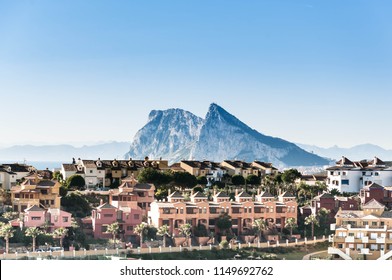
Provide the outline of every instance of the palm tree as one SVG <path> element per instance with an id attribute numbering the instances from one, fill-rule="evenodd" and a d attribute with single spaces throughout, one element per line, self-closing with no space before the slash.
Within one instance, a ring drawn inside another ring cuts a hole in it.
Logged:
<path id="1" fill-rule="evenodd" d="M 106 234 L 107 233 L 108 233 L 112 234 L 113 244 L 114 244 L 114 248 L 116 248 L 116 235 L 119 231 L 119 224 L 120 223 L 116 222 L 114 223 L 113 223 L 107 226 Z"/>
<path id="2" fill-rule="evenodd" d="M 157 236 L 158 235 L 163 237 L 163 247 L 166 247 L 166 236 L 170 237 L 170 233 L 169 228 L 167 225 L 162 225 L 164 226 L 159 227 L 157 232 Z"/>
<path id="3" fill-rule="evenodd" d="M 68 234 L 68 229 L 61 227 L 59 228 L 58 228 L 53 232 L 53 236 L 54 238 L 58 238 L 60 243 L 60 247 L 63 247 L 63 241 L 64 237 Z"/>
<path id="4" fill-rule="evenodd" d="M 43 233 L 39 228 L 35 227 L 30 227 L 26 229 L 25 235 L 28 236 L 32 237 L 32 250 L 34 253 L 36 246 L 36 238 Z"/>
<path id="5" fill-rule="evenodd" d="M 314 226 L 319 224 L 317 217 L 313 214 L 309 215 L 311 216 L 306 217 L 305 221 L 305 225 L 307 225 L 311 224 L 312 239 L 314 236 Z"/>
<path id="6" fill-rule="evenodd" d="M 253 225 L 253 229 L 258 233 L 258 237 L 259 241 L 261 241 L 261 237 L 263 233 L 263 231 L 267 229 L 268 225 L 266 221 L 263 219 L 258 219 L 254 221 L 252 227 Z"/>
<path id="7" fill-rule="evenodd" d="M 146 234 L 149 226 L 148 225 L 147 223 L 143 222 L 137 226 L 136 227 L 134 230 L 134 234 L 135 233 L 140 236 L 140 247 L 142 247 L 144 234 Z"/>
<path id="8" fill-rule="evenodd" d="M 0 237 L 3 237 L 6 243 L 6 252 L 8 255 L 9 249 L 9 239 L 13 237 L 14 235 L 14 231 L 15 231 L 11 225 L 9 224 L 0 223 Z"/>
<path id="9" fill-rule="evenodd" d="M 286 220 L 285 227 L 286 229 L 287 227 L 290 231 L 290 237 L 292 237 L 293 233 L 292 235 L 293 229 L 297 227 L 297 223 L 295 218 L 289 218 Z"/>
<path id="10" fill-rule="evenodd" d="M 191 234 L 191 225 L 188 223 L 184 223 L 186 224 L 182 224 L 179 229 L 179 233 L 186 237 L 186 242 L 189 246 L 188 241 L 189 243 L 189 238 Z"/>

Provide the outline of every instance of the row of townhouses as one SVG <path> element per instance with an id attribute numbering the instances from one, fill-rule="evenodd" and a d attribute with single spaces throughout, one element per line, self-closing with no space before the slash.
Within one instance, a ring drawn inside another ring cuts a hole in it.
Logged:
<path id="1" fill-rule="evenodd" d="M 61 174 L 65 180 L 71 176 L 77 174 L 84 177 L 87 186 L 102 186 L 107 187 L 111 185 L 115 182 L 120 182 L 122 178 L 132 176 L 137 177 L 141 170 L 148 168 L 152 168 L 163 171 L 170 170 L 174 172 L 187 172 L 197 177 L 204 176 L 210 181 L 221 181 L 225 174 L 232 175 L 241 175 L 246 178 L 250 175 L 262 176 L 278 172 L 278 170 L 269 163 L 257 161 L 250 163 L 242 161 L 231 161 L 227 160 L 219 163 L 208 161 L 182 161 L 169 166 L 167 160 L 151 160 L 147 157 L 143 160 L 90 160 L 81 159 L 75 160 L 70 164 L 62 164 L 61 169 Z"/>

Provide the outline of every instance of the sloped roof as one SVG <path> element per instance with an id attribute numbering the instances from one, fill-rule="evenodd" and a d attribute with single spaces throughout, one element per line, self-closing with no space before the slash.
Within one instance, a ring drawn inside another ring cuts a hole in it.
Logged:
<path id="1" fill-rule="evenodd" d="M 230 197 L 227 193 L 223 192 L 218 192 L 220 193 L 216 194 L 216 197 L 223 198 L 229 198 Z"/>
<path id="2" fill-rule="evenodd" d="M 38 211 L 43 212 L 41 211 L 45 211 L 44 209 L 39 207 L 40 206 L 34 205 L 30 207 L 26 209 L 25 208 L 25 212 Z"/>
<path id="3" fill-rule="evenodd" d="M 77 169 L 75 165 L 76 164 L 62 164 L 63 168 L 66 172 L 69 171 L 67 172 L 73 171 L 77 171 Z"/>
<path id="4" fill-rule="evenodd" d="M 198 198 L 206 198 L 208 197 L 204 194 L 200 192 L 195 192 L 197 193 L 194 193 L 193 197 Z"/>
<path id="5" fill-rule="evenodd" d="M 373 160 L 369 162 L 369 164 L 374 165 L 385 165 L 385 162 L 378 158 L 379 157 L 374 157 L 374 158 Z"/>
<path id="6" fill-rule="evenodd" d="M 268 191 L 264 191 L 264 192 L 260 194 L 260 198 L 261 197 L 267 198 L 266 197 L 274 198 L 274 196 L 270 193 Z"/>
<path id="7" fill-rule="evenodd" d="M 244 191 L 242 192 L 239 194 L 238 193 L 238 197 L 251 198 L 252 196 L 246 192 Z"/>
<path id="8" fill-rule="evenodd" d="M 372 200 L 371 200 L 363 206 L 363 209 L 384 209 L 385 207 L 385 206 L 373 198 Z"/>
<path id="9" fill-rule="evenodd" d="M 296 197 L 290 192 L 287 191 L 285 192 L 280 196 L 285 197 L 290 197 L 291 198 Z"/>
<path id="10" fill-rule="evenodd" d="M 117 208 L 112 205 L 108 203 L 105 203 L 97 207 L 97 209 L 114 209 L 112 208 L 116 209 Z"/>
<path id="11" fill-rule="evenodd" d="M 174 198 L 183 198 L 183 195 L 177 191 L 173 192 L 169 197 Z"/>
<path id="12" fill-rule="evenodd" d="M 343 156 L 342 156 L 341 160 L 337 161 L 336 164 L 341 165 L 354 165 L 354 163 L 350 160 L 347 158 Z"/>

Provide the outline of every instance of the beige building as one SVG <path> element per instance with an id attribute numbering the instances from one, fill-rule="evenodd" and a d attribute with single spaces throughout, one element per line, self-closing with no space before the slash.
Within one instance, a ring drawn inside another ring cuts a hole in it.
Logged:
<path id="1" fill-rule="evenodd" d="M 61 198 L 59 192 L 61 184 L 54 180 L 41 179 L 37 176 L 33 176 L 27 177 L 25 181 L 19 186 L 15 186 L 11 188 L 11 200 L 13 211 L 18 212 L 24 212 L 24 210 L 32 206 L 37 205 L 42 207 L 46 209 L 53 208 L 60 209 L 60 200 Z"/>
<path id="2" fill-rule="evenodd" d="M 344 259 L 387 259 L 392 257 L 392 212 L 384 210 L 385 206 L 373 199 L 363 206 L 363 210 L 352 211 L 350 210 L 339 210 L 335 217 L 337 223 L 331 225 L 331 229 L 335 230 L 335 234 L 329 237 L 332 245 L 328 250 L 330 254 L 338 255 Z"/>

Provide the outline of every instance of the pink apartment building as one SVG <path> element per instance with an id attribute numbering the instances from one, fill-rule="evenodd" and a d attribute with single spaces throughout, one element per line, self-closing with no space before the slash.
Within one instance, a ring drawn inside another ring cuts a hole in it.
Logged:
<path id="1" fill-rule="evenodd" d="M 106 233 L 108 225 L 118 222 L 120 227 L 119 234 L 121 239 L 125 241 L 132 241 L 136 240 L 136 236 L 133 231 L 134 231 L 134 227 L 138 225 L 142 222 L 143 212 L 142 210 L 137 208 L 123 207 L 118 208 L 110 204 L 106 203 L 101 205 L 92 211 L 92 216 L 83 220 L 84 227 L 88 229 L 91 225 L 91 232 L 94 238 L 98 238 L 107 239 L 112 238 L 112 234 Z"/>
<path id="2" fill-rule="evenodd" d="M 212 202 L 208 200 L 207 196 L 198 192 L 191 195 L 190 201 L 186 201 L 183 195 L 178 192 L 170 194 L 167 201 L 154 201 L 151 205 L 151 211 L 149 211 L 149 223 L 158 228 L 163 225 L 168 225 L 171 233 L 177 236 L 181 225 L 187 223 L 193 226 L 203 225 L 211 232 L 219 232 L 215 225 L 217 220 L 221 214 L 226 213 L 232 217 L 232 229 L 235 234 L 240 235 L 245 234 L 247 230 L 252 228 L 253 222 L 258 219 L 263 219 L 274 225 L 279 229 L 283 228 L 287 219 L 292 218 L 297 219 L 297 204 L 294 196 L 288 193 L 284 193 L 277 199 L 267 192 L 257 194 L 255 198 L 245 192 L 236 193 L 234 201 L 230 200 L 230 196 L 222 192 L 218 193 L 214 193 Z"/>

